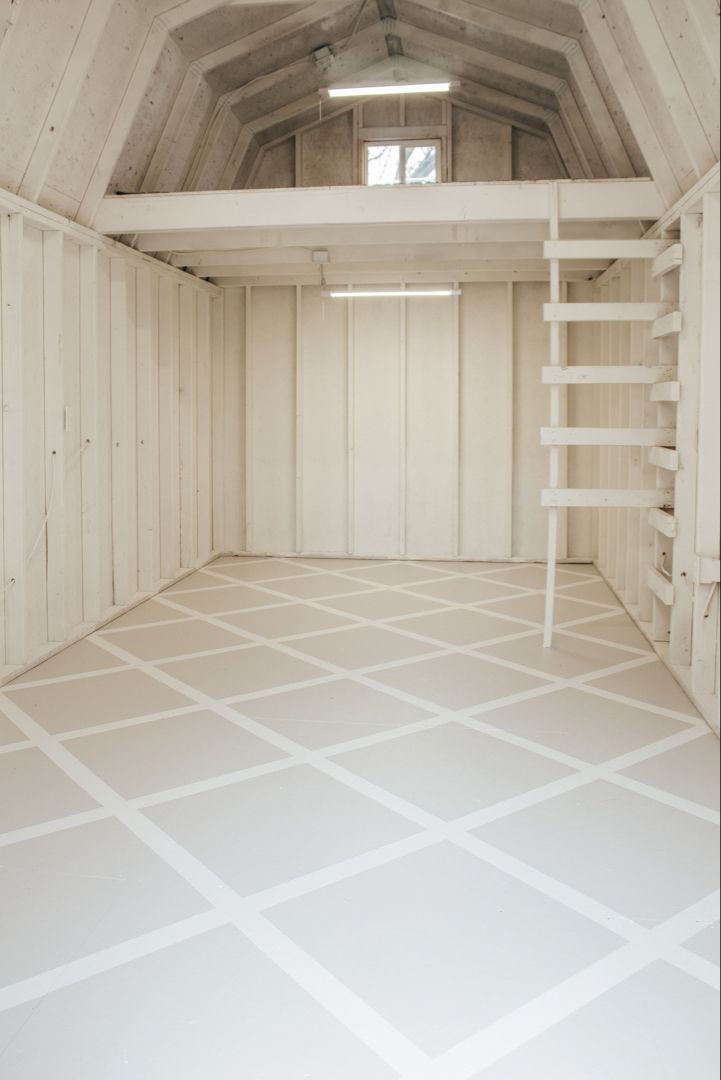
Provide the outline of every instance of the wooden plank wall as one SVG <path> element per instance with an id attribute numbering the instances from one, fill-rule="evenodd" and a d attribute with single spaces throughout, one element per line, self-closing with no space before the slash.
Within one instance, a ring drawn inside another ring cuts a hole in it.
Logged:
<path id="1" fill-rule="evenodd" d="M 718 195 L 706 196 L 702 213 L 682 214 L 675 230 L 684 250 L 684 265 L 661 279 L 654 279 L 652 262 L 617 263 L 592 291 L 595 302 L 656 302 L 664 292 L 666 299 L 677 298 L 684 320 L 681 334 L 660 342 L 652 337 L 652 327 L 640 324 L 598 325 L 593 328 L 592 359 L 601 364 L 679 365 L 680 401 L 652 401 L 654 386 L 612 385 L 597 388 L 601 427 L 641 428 L 676 427 L 679 469 L 673 473 L 654 465 L 649 449 L 606 447 L 594 451 L 597 488 L 675 488 L 675 511 L 664 516 L 669 536 L 653 527 L 649 510 L 623 509 L 595 511 L 596 560 L 611 586 L 692 696 L 710 723 L 719 730 L 719 588 L 710 578 L 719 570 L 719 502 L 718 479 L 719 441 L 718 384 L 719 358 L 718 259 Z M 660 571 L 673 601 L 669 607 L 657 599 L 649 585 L 649 573 Z M 587 287 L 571 286 L 572 298 L 587 299 Z"/>
<path id="2" fill-rule="evenodd" d="M 228 543 L 234 550 L 257 553 L 353 555 L 396 558 L 545 559 L 545 513 L 540 504 L 540 490 L 545 482 L 545 460 L 539 449 L 539 428 L 546 422 L 545 397 L 540 391 L 541 369 L 548 360 L 548 336 L 541 316 L 547 286 L 504 282 L 464 285 L 461 297 L 438 300 L 365 300 L 352 303 L 322 299 L 318 287 L 250 287 L 227 294 L 227 370 L 236 382 L 238 366 L 245 365 L 244 393 L 246 420 L 244 486 L 233 477 L 234 493 L 227 501 Z M 582 509 L 572 513 L 566 550 L 571 557 L 590 558 L 592 549 L 592 514 Z M 587 405 L 580 390 L 580 410 L 571 422 L 588 422 Z M 238 441 L 231 437 L 227 453 L 238 462 Z M 235 401 L 243 393 L 238 385 L 228 386 Z M 590 487 L 593 477 L 587 474 L 578 479 Z"/>
<path id="3" fill-rule="evenodd" d="M 213 514 L 213 504 L 223 506 L 224 468 L 213 469 L 213 445 L 220 454 L 225 435 L 223 292 L 73 227 L 21 210 L 0 214 L 0 363 L 2 379 L 2 424 L 0 480 L 0 679 L 4 679 L 201 564 L 223 547 L 223 513 Z"/>

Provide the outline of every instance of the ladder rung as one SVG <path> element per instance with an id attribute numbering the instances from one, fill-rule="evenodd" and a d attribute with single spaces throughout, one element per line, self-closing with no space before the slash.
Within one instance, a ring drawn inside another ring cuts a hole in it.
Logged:
<path id="1" fill-rule="evenodd" d="M 596 365 L 592 366 L 560 367 L 543 367 L 543 382 L 547 385 L 618 385 L 622 384 L 635 385 L 652 385 L 671 378 L 676 374 L 676 367 L 616 365 Z"/>
<path id="2" fill-rule="evenodd" d="M 653 567 L 648 570 L 647 580 L 649 587 L 656 597 L 667 607 L 672 607 L 675 599 L 675 589 L 673 583 L 664 575 Z"/>
<path id="3" fill-rule="evenodd" d="M 650 451 L 649 458 L 650 464 L 670 472 L 678 472 L 679 468 L 679 454 L 677 450 L 660 446 L 656 446 Z"/>
<path id="4" fill-rule="evenodd" d="M 676 434 L 673 428 L 644 429 L 630 428 L 586 428 L 561 427 L 557 428 L 542 428 L 542 446 L 606 446 L 629 447 L 656 447 L 660 444 L 675 442 Z"/>
<path id="5" fill-rule="evenodd" d="M 696 560 L 695 577 L 696 583 L 702 585 L 711 585 L 721 583 L 721 563 L 719 559 L 698 556 Z"/>
<path id="6" fill-rule="evenodd" d="M 683 317 L 681 311 L 673 311 L 655 320 L 652 332 L 652 336 L 655 340 L 659 340 L 680 334 L 683 328 Z"/>
<path id="7" fill-rule="evenodd" d="M 652 273 L 654 278 L 659 278 L 667 275 L 683 265 L 684 255 L 684 249 L 681 243 L 673 245 L 655 259 Z"/>
<path id="8" fill-rule="evenodd" d="M 673 489 L 661 490 L 633 490 L 577 489 L 545 489 L 542 493 L 542 506 L 549 508 L 575 507 L 594 508 L 672 508 L 674 504 L 674 493 Z"/>
<path id="9" fill-rule="evenodd" d="M 570 323 L 591 322 L 644 322 L 657 323 L 669 314 L 669 303 L 563 303 L 561 304 L 546 304 L 544 308 L 544 317 L 546 322 L 566 322 Z"/>
<path id="10" fill-rule="evenodd" d="M 605 240 L 601 241 L 578 240 L 574 241 L 547 241 L 544 246 L 544 255 L 546 259 L 553 259 L 573 261 L 582 261 L 586 259 L 607 259 L 611 261 L 623 259 L 657 259 L 669 246 L 671 241 L 625 240 Z"/>
<path id="11" fill-rule="evenodd" d="M 661 509 L 653 509 L 649 515 L 649 525 L 655 530 L 668 538 L 675 539 L 678 531 L 676 518 L 671 514 Z"/>
<path id="12" fill-rule="evenodd" d="M 669 382 L 663 382 L 653 386 L 650 396 L 651 402 L 658 403 L 678 403 L 681 399 L 681 386 L 680 382 L 674 381 Z"/>

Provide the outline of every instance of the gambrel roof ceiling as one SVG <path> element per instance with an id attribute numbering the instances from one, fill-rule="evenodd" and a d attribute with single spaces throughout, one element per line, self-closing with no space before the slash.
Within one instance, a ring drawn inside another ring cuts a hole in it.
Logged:
<path id="1" fill-rule="evenodd" d="M 210 190 L 232 188 L 249 150 L 308 124 L 319 112 L 319 89 L 368 71 L 389 57 L 402 56 L 452 76 L 457 100 L 489 116 L 551 139 L 572 178 L 652 176 L 669 206 L 719 161 L 719 57 L 717 0 L 310 0 L 304 3 L 236 0 L 4 0 L 0 12 L 0 185 L 90 225 L 105 192 Z"/>

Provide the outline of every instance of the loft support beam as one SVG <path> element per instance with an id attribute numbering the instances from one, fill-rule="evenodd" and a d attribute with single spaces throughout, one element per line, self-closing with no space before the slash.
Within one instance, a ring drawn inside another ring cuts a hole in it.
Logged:
<path id="1" fill-rule="evenodd" d="M 549 183 L 449 184 L 424 187 L 309 189 L 257 191 L 199 192 L 105 197 L 93 223 L 98 232 L 110 235 L 192 230 L 226 230 L 236 228 L 327 226 L 350 224 L 372 225 L 445 223 L 542 222 L 549 221 Z M 645 180 L 573 181 L 558 183 L 560 221 L 609 221 L 651 219 L 664 211 L 654 182 Z"/>

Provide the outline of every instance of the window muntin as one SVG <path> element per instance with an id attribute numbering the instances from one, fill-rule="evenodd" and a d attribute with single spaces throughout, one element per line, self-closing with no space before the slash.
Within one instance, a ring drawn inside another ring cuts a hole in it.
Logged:
<path id="1" fill-rule="evenodd" d="M 382 143 L 365 143 L 365 181 L 368 186 L 424 185 L 438 183 L 440 179 L 440 140 L 421 143 L 410 142 Z"/>

